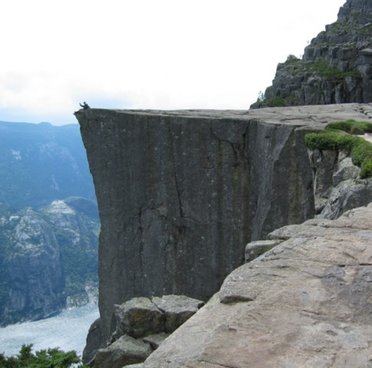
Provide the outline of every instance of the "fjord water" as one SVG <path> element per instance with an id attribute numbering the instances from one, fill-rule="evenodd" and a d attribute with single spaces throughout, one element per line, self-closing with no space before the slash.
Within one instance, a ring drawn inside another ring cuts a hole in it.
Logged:
<path id="1" fill-rule="evenodd" d="M 17 354 L 23 344 L 33 344 L 33 351 L 44 349 L 57 347 L 65 351 L 75 350 L 80 356 L 84 348 L 86 336 L 90 325 L 99 316 L 97 304 L 88 304 L 84 306 L 65 310 L 56 316 L 38 321 L 27 322 L 11 325 L 0 329 L 0 352 L 8 356 Z"/>

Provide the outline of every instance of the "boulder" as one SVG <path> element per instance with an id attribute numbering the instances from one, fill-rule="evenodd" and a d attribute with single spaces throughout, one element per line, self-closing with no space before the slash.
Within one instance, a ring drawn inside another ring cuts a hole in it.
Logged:
<path id="1" fill-rule="evenodd" d="M 125 334 L 134 337 L 140 337 L 155 333 L 159 333 L 164 331 L 165 316 L 149 298 L 141 297 L 134 298 L 120 305 L 115 305 L 113 315 L 111 328 L 112 332 L 112 342 Z"/>
<path id="2" fill-rule="evenodd" d="M 94 362 L 94 367 L 99 368 L 121 368 L 126 365 L 143 362 L 152 352 L 150 345 L 140 340 L 138 340 L 126 335 L 123 335 L 116 341 L 110 345 L 106 348 L 98 350 Z"/>
<path id="3" fill-rule="evenodd" d="M 155 334 L 147 336 L 142 339 L 144 342 L 149 343 L 153 350 L 156 350 L 160 345 L 169 335 L 169 333 L 163 332 L 161 333 Z"/>
<path id="4" fill-rule="evenodd" d="M 143 297 L 134 298 L 120 305 L 115 305 L 112 320 L 111 329 L 112 333 L 107 347 L 97 350 L 102 344 L 103 340 L 100 327 L 102 321 L 99 319 L 93 323 L 89 331 L 86 348 L 84 350 L 83 361 L 90 364 L 94 361 L 97 367 L 106 366 L 109 364 L 120 364 L 124 365 L 123 360 L 131 359 L 137 348 L 151 347 L 151 351 L 157 349 L 162 342 L 176 329 L 194 314 L 195 314 L 204 303 L 202 301 L 180 295 L 168 295 L 161 297 L 155 297 L 151 299 Z M 136 358 L 136 363 L 143 361 L 139 354 Z M 143 341 L 146 345 L 138 344 Z M 110 353 L 113 357 L 109 357 Z"/>
<path id="5" fill-rule="evenodd" d="M 100 327 L 101 321 L 99 317 L 98 319 L 93 322 L 89 329 L 88 335 L 86 339 L 86 345 L 83 352 L 82 357 L 83 362 L 90 364 L 94 361 L 94 358 L 97 351 L 101 344 L 102 339 L 101 334 L 101 325 Z"/>
<path id="6" fill-rule="evenodd" d="M 361 169 L 352 163 L 352 161 L 351 157 L 345 157 L 345 158 L 339 161 L 336 171 L 333 173 L 332 182 L 332 186 L 336 186 L 343 181 L 351 179 L 357 179 L 359 176 Z"/>
<path id="7" fill-rule="evenodd" d="M 152 298 L 153 303 L 164 313 L 165 317 L 165 330 L 168 334 L 175 330 L 194 314 L 197 312 L 200 307 L 205 303 L 199 300 L 182 295 L 166 295 L 160 298 L 156 296 Z"/>
<path id="8" fill-rule="evenodd" d="M 337 186 L 333 188 L 327 202 L 320 215 L 321 218 L 335 219 L 348 210 L 360 206 L 366 205 L 372 201 L 372 178 L 367 179 L 351 179 L 340 182 Z"/>

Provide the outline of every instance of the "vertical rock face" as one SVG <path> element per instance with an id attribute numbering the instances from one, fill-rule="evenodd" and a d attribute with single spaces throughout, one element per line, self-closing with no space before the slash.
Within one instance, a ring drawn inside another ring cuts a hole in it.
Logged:
<path id="1" fill-rule="evenodd" d="M 183 294 L 205 300 L 218 289 L 226 275 L 243 262 L 245 244 L 250 240 L 262 237 L 272 230 L 285 224 L 300 222 L 314 214 L 311 171 L 303 139 L 304 130 L 293 124 L 269 124 L 261 122 L 241 112 L 183 111 L 179 112 L 123 111 L 88 109 L 75 113 L 81 125 L 81 130 L 95 184 L 101 220 L 100 249 L 99 253 L 100 307 L 103 336 L 107 338 L 113 306 L 133 297 L 169 294 Z"/>
<path id="2" fill-rule="evenodd" d="M 340 9 L 337 22 L 327 26 L 325 30 L 315 37 L 305 49 L 303 58 L 299 59 L 292 55 L 283 63 L 279 64 L 272 86 L 266 89 L 265 94 L 259 98 L 257 102 L 251 106 L 255 108 L 270 106 L 308 105 L 359 102 L 372 102 L 372 2 L 368 0 L 347 0 L 344 6 Z"/>

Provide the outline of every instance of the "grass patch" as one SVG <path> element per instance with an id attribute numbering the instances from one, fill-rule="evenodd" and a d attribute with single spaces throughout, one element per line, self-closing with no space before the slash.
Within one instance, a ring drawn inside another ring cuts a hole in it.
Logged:
<path id="1" fill-rule="evenodd" d="M 348 133 L 355 135 L 357 134 L 372 133 L 372 123 L 361 121 L 350 120 L 346 120 L 344 121 L 340 121 L 328 124 L 326 128 L 327 129 L 334 129 L 341 130 Z"/>
<path id="2" fill-rule="evenodd" d="M 324 130 L 317 133 L 310 133 L 305 135 L 305 144 L 310 149 L 345 151 L 352 158 L 353 164 L 361 168 L 360 178 L 365 178 L 372 177 L 372 144 L 361 137 L 357 137 L 352 134 L 362 134 L 366 132 L 372 132 L 372 124 L 367 122 L 360 122 L 352 120 L 347 120 L 328 124 Z"/>
<path id="3" fill-rule="evenodd" d="M 327 79 L 332 80 L 342 80 L 346 78 L 347 77 L 352 77 L 356 78 L 360 77 L 360 75 L 358 71 L 354 70 L 343 71 L 339 69 L 328 64 L 325 60 L 321 59 L 318 60 L 313 62 L 308 63 L 308 66 L 309 70 L 313 71 L 319 75 Z"/>

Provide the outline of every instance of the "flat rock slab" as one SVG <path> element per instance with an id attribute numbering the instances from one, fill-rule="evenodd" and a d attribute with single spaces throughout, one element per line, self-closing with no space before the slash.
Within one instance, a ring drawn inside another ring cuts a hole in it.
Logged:
<path id="1" fill-rule="evenodd" d="M 335 221 L 313 219 L 301 225 L 285 227 L 272 238 L 283 239 L 280 244 L 261 256 L 233 271 L 226 279 L 220 291 L 205 306 L 174 333 L 145 361 L 144 368 L 190 367 L 217 368 L 225 367 L 236 368 L 315 368 L 368 368 L 372 366 L 372 205 L 351 210 Z"/>

